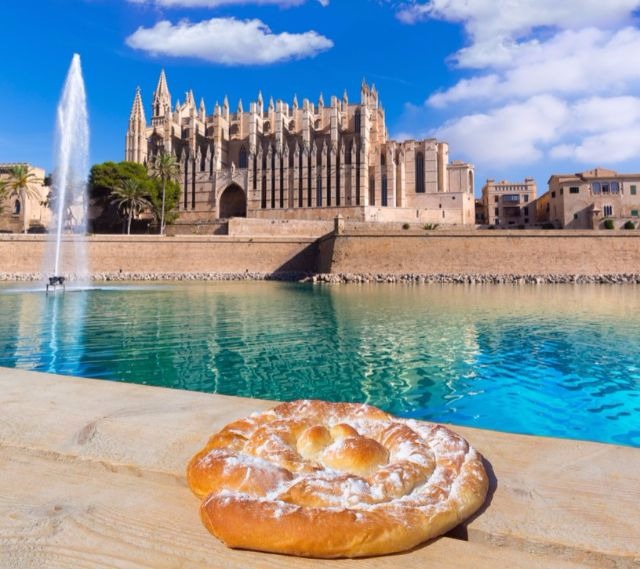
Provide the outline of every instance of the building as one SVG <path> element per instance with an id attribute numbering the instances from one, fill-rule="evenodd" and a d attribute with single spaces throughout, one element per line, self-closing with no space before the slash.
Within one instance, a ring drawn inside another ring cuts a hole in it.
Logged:
<path id="1" fill-rule="evenodd" d="M 535 181 L 531 178 L 527 178 L 522 182 L 513 182 L 503 181 L 499 182 L 489 179 L 482 188 L 482 200 L 484 212 L 484 220 L 486 224 L 503 227 L 528 225 L 536 222 L 535 209 L 532 204 L 536 198 L 537 189 Z"/>
<path id="2" fill-rule="evenodd" d="M 384 112 L 376 89 L 363 82 L 358 103 L 350 103 L 346 91 L 341 99 L 333 96 L 326 105 L 322 95 L 315 105 L 305 98 L 300 106 L 295 96 L 291 105 L 282 101 L 264 103 L 261 93 L 245 112 L 242 100 L 232 113 L 227 98 L 207 113 L 204 101 L 197 105 L 192 91 L 188 92 L 184 102 L 173 103 L 163 70 L 153 97 L 150 123 L 146 122 L 140 90 L 136 91 L 126 138 L 126 160 L 152 165 L 157 153 L 168 152 L 175 154 L 181 170 L 180 221 L 197 222 L 240 216 L 283 219 L 332 219 L 339 214 L 345 218 L 363 221 L 393 221 L 447 224 L 474 224 L 474 170 L 472 165 L 460 162 L 449 162 L 449 145 L 434 139 L 395 141 L 388 138 Z"/>
<path id="3" fill-rule="evenodd" d="M 5 190 L 0 209 L 0 231 L 17 233 L 31 231 L 45 231 L 51 219 L 51 212 L 46 204 L 49 193 L 49 187 L 45 186 L 45 171 L 41 168 L 24 164 L 35 177 L 30 185 L 30 191 L 18 194 L 9 190 Z M 0 168 L 0 182 L 10 183 L 12 170 L 18 163 L 1 163 Z"/>
<path id="4" fill-rule="evenodd" d="M 620 174 L 612 170 L 601 168 L 574 174 L 555 174 L 550 177 L 549 182 L 547 213 L 549 222 L 561 228 L 582 229 L 600 229 L 611 223 L 615 228 L 620 228 L 626 223 L 630 221 L 637 227 L 640 220 L 640 174 Z M 607 225 L 606 220 L 610 220 Z"/>

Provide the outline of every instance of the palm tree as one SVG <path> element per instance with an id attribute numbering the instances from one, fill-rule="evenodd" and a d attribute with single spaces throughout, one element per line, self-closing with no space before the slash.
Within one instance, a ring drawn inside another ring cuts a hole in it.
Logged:
<path id="1" fill-rule="evenodd" d="M 127 234 L 130 234 L 131 224 L 133 215 L 138 213 L 148 207 L 153 207 L 147 196 L 145 189 L 139 181 L 134 179 L 124 179 L 119 186 L 113 188 L 110 200 L 115 203 L 118 208 L 122 208 L 128 216 Z"/>
<path id="2" fill-rule="evenodd" d="M 23 224 L 24 232 L 27 233 L 28 225 L 26 203 L 28 199 L 35 199 L 40 200 L 40 193 L 34 184 L 38 181 L 35 174 L 31 172 L 29 166 L 25 164 L 17 164 L 10 169 L 10 177 L 7 186 L 9 189 L 9 197 L 18 197 L 21 202 L 24 222 Z"/>
<path id="3" fill-rule="evenodd" d="M 0 180 L 0 214 L 3 212 L 4 208 L 4 201 L 6 197 L 7 193 L 8 185 L 7 181 L 3 180 Z"/>
<path id="4" fill-rule="evenodd" d="M 167 183 L 171 181 L 178 181 L 180 173 L 179 166 L 174 155 L 161 150 L 156 156 L 154 164 L 154 171 L 153 176 L 161 181 L 162 185 L 162 201 L 160 227 L 160 235 L 164 234 L 165 224 L 164 225 L 165 213 L 166 191 Z"/>

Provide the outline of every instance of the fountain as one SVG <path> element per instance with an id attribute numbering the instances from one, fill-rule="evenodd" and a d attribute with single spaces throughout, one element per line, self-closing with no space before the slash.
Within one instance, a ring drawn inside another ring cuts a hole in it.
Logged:
<path id="1" fill-rule="evenodd" d="M 64 288 L 64 284 L 70 277 L 80 281 L 87 278 L 87 260 L 85 240 L 87 212 L 86 188 L 87 184 L 89 135 L 86 96 L 79 54 L 74 54 L 65 82 L 61 98 L 57 110 L 55 154 L 55 167 L 53 175 L 52 206 L 54 210 L 55 240 L 50 243 L 55 246 L 54 251 L 46 256 L 48 260 L 53 257 L 53 274 L 48 278 L 47 291 Z M 65 239 L 63 244 L 71 243 L 74 249 L 62 255 L 63 238 L 64 231 L 76 234 L 73 239 Z M 62 274 L 64 260 L 66 276 Z"/>

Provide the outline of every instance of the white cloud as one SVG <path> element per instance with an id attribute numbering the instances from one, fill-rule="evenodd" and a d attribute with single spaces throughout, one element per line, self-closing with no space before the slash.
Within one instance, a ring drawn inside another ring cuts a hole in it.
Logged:
<path id="1" fill-rule="evenodd" d="M 486 112 L 466 115 L 452 119 L 433 131 L 424 133 L 448 141 L 454 153 L 459 153 L 477 163 L 490 168 L 532 164 L 546 157 L 593 165 L 604 162 L 616 164 L 640 156 L 640 98 L 631 96 L 617 97 L 592 97 L 569 102 L 559 97 L 547 95 L 538 95 L 524 101 L 494 108 Z"/>
<path id="2" fill-rule="evenodd" d="M 451 57 L 459 68 L 469 70 L 467 76 L 448 88 L 431 94 L 426 101 L 426 110 L 437 109 L 450 115 L 440 127 L 428 130 L 428 134 L 449 141 L 452 155 L 461 155 L 485 170 L 519 167 L 528 172 L 533 165 L 561 160 L 577 165 L 620 164 L 640 156 L 640 98 L 635 96 L 640 86 L 640 30 L 635 26 L 634 11 L 640 8 L 639 0 L 439 0 L 406 3 L 397 16 L 407 23 L 436 19 L 461 23 L 468 35 L 468 44 Z M 418 114 L 415 107 L 406 106 L 405 125 Z M 492 177 L 500 178 L 499 172 L 491 172 Z"/>
<path id="3" fill-rule="evenodd" d="M 298 6 L 303 4 L 308 0 L 129 0 L 130 3 L 141 4 L 152 4 L 160 7 L 173 8 L 181 7 L 184 8 L 191 8 L 204 7 L 215 8 L 223 6 L 252 4 L 253 5 L 274 5 L 282 7 L 289 7 Z M 329 0 L 316 0 L 323 6 L 329 5 Z"/>
<path id="4" fill-rule="evenodd" d="M 494 166 L 510 165 L 538 160 L 544 155 L 543 147 L 554 140 L 569 117 L 569 110 L 563 100 L 550 96 L 536 96 L 525 102 L 508 105 L 483 113 L 475 113 L 450 120 L 435 131 L 439 138 L 449 142 L 453 153 L 472 158 L 474 162 Z"/>
<path id="5" fill-rule="evenodd" d="M 513 46 L 508 62 L 494 67 L 493 73 L 462 80 L 448 90 L 433 94 L 429 99 L 429 104 L 438 107 L 467 100 L 481 99 L 490 100 L 505 100 L 515 97 L 527 97 L 537 94 L 551 93 L 568 95 L 587 93 L 622 93 L 632 85 L 640 85 L 640 59 L 635 56 L 640 50 L 640 30 L 629 27 L 613 32 L 589 28 L 582 30 L 561 32 L 545 42 L 531 41 Z"/>
<path id="6" fill-rule="evenodd" d="M 332 47 L 333 41 L 313 31 L 301 33 L 274 33 L 260 20 L 238 20 L 234 18 L 214 18 L 194 24 L 186 20 L 176 24 L 166 21 L 160 21 L 151 28 L 140 28 L 127 38 L 126 42 L 130 47 L 148 52 L 154 55 L 167 55 L 175 57 L 192 57 L 227 65 L 259 65 L 294 59 L 311 57 Z"/>
<path id="7" fill-rule="evenodd" d="M 436 19 L 462 23 L 471 39 L 471 45 L 455 54 L 460 66 L 478 68 L 500 64 L 504 58 L 509 59 L 511 50 L 516 46 L 516 40 L 525 38 L 533 31 L 540 28 L 563 29 L 579 29 L 594 26 L 604 29 L 616 28 L 630 21 L 633 10 L 640 8 L 640 0 L 473 0 L 432 0 L 425 3 L 412 3 L 399 11 L 398 16 L 403 22 L 412 23 L 426 19 Z"/>

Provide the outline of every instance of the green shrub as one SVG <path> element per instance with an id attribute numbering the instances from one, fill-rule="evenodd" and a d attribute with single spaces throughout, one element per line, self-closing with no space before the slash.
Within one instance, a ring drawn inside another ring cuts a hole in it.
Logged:
<path id="1" fill-rule="evenodd" d="M 615 225 L 614 220 L 610 219 L 605 219 L 604 222 L 604 228 L 608 230 L 610 230 L 615 229 Z"/>
<path id="2" fill-rule="evenodd" d="M 423 229 L 428 231 L 433 230 L 435 230 L 438 226 L 438 224 L 432 223 L 426 223 L 425 225 L 424 223 Z"/>
<path id="3" fill-rule="evenodd" d="M 635 225 L 633 221 L 629 220 L 624 224 L 623 228 L 627 230 L 631 230 L 635 229 Z"/>
<path id="4" fill-rule="evenodd" d="M 550 222 L 547 222 L 542 225 L 542 229 L 548 230 L 552 230 L 555 229 L 555 225 L 554 224 Z"/>

